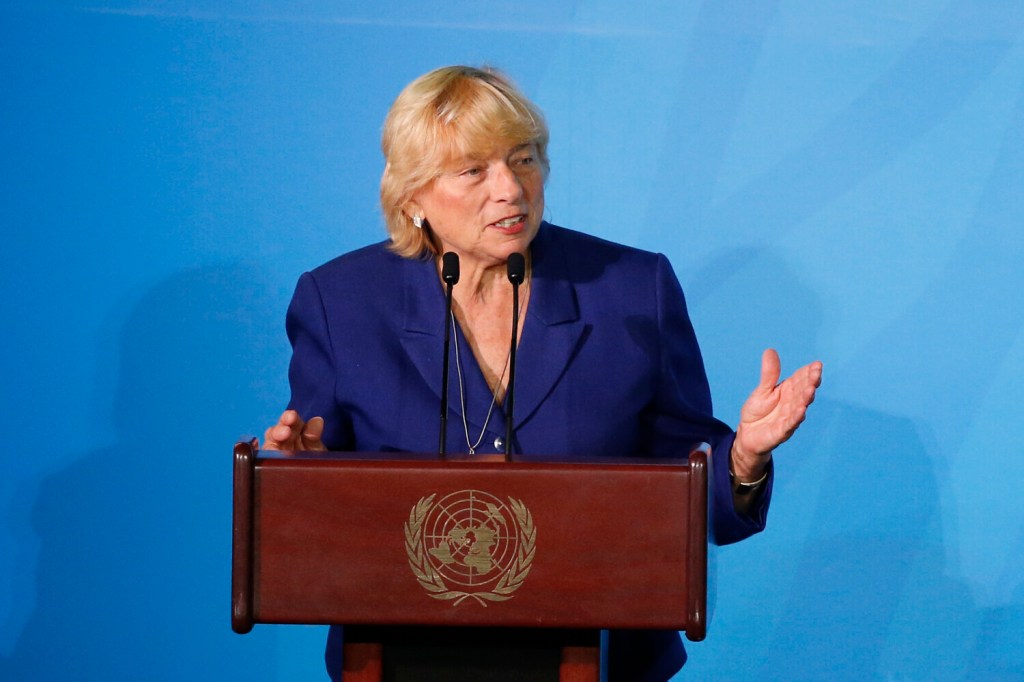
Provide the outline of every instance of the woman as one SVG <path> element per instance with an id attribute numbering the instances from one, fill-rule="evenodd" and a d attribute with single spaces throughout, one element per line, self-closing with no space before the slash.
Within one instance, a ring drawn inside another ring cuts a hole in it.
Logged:
<path id="1" fill-rule="evenodd" d="M 436 442 L 441 388 L 441 339 L 448 323 L 454 332 L 453 397 L 446 442 L 464 452 L 504 452 L 503 400 L 507 389 L 513 294 L 505 270 L 509 254 L 524 253 L 529 268 L 521 290 L 513 450 L 524 453 L 593 456 L 681 456 L 696 442 L 712 443 L 713 459 L 730 465 L 714 467 L 712 527 L 716 543 L 734 542 L 762 530 L 771 493 L 771 451 L 790 437 L 802 420 L 821 380 L 821 363 L 808 364 L 779 385 L 780 363 L 774 351 L 764 352 L 760 383 L 745 403 L 736 432 L 714 418 L 704 368 L 677 279 L 664 256 L 618 245 L 543 222 L 548 133 L 540 111 L 500 74 L 466 67 L 448 67 L 424 75 L 406 87 L 393 104 L 384 126 L 383 147 L 386 163 L 380 192 L 390 240 L 342 256 L 300 277 L 286 323 L 293 350 L 289 375 L 293 394 L 289 408 L 265 434 L 264 449 L 387 451 L 430 451 Z M 666 680 L 682 666 L 686 656 L 676 632 L 612 633 L 609 649 L 610 679 Z M 439 267 L 441 254 L 451 251 L 460 257 L 461 278 L 454 290 L 453 317 L 446 321 Z M 332 666 L 334 641 L 329 641 L 328 662 Z"/>

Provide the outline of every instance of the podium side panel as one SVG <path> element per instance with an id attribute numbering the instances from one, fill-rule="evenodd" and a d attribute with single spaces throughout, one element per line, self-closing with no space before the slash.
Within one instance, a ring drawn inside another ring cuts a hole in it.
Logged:
<path id="1" fill-rule="evenodd" d="M 232 628 L 236 633 L 243 634 L 247 633 L 252 629 L 254 621 L 253 592 L 253 523 L 254 501 L 253 496 L 255 457 L 254 447 L 251 443 L 239 442 L 234 448 L 233 471 L 233 516 L 232 539 Z"/>
<path id="2" fill-rule="evenodd" d="M 688 598 L 688 619 L 684 629 L 690 641 L 701 641 L 706 637 L 707 617 L 708 506 L 708 478 L 707 453 L 697 450 L 690 456 L 689 499 L 689 522 L 687 535 L 689 567 L 687 574 L 689 583 L 687 588 Z"/>

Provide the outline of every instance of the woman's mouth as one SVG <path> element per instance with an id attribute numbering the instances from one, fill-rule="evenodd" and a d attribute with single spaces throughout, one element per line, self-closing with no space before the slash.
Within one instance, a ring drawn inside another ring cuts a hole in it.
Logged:
<path id="1" fill-rule="evenodd" d="M 520 214 L 518 215 L 509 217 L 495 222 L 491 224 L 491 226 L 508 233 L 514 233 L 521 229 L 525 224 L 526 214 Z"/>

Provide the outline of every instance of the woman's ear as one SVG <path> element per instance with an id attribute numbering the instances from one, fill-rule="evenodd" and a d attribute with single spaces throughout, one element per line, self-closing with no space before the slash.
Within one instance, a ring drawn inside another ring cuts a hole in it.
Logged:
<path id="1" fill-rule="evenodd" d="M 402 212 L 411 219 L 415 219 L 417 216 L 424 217 L 423 209 L 415 200 L 411 200 L 402 207 Z"/>

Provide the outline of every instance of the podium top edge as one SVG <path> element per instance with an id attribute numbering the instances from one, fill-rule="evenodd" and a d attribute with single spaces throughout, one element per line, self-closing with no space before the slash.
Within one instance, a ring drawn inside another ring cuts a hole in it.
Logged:
<path id="1" fill-rule="evenodd" d="M 630 466 L 688 467 L 692 462 L 686 457 L 601 457 L 537 455 L 513 455 L 510 462 L 506 461 L 504 455 L 453 453 L 442 458 L 436 453 L 315 451 L 281 451 L 259 450 L 253 452 L 258 461 L 269 464 L 279 462 L 283 464 L 292 461 L 320 461 L 326 463 L 411 463 L 429 465 L 483 465 L 506 466 L 519 464 L 528 465 L 551 465 Z"/>

